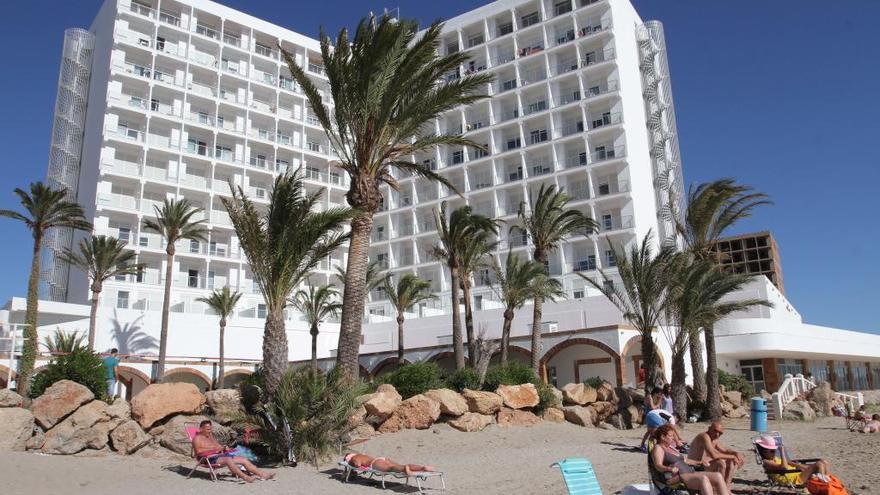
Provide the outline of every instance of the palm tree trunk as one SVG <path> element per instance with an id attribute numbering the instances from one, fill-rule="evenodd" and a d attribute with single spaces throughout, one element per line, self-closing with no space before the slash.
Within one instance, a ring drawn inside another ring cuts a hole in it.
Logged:
<path id="1" fill-rule="evenodd" d="M 452 321 L 453 350 L 456 364 L 456 370 L 464 369 L 466 366 L 464 354 L 464 347 L 462 338 L 459 302 L 459 279 L 458 268 L 450 268 L 451 287 Z"/>
<path id="2" fill-rule="evenodd" d="M 219 356 L 218 373 L 217 388 L 220 389 L 224 388 L 225 362 L 225 332 L 226 322 L 224 317 L 220 322 L 219 343 Z"/>
<path id="3" fill-rule="evenodd" d="M 100 291 L 94 291 L 93 289 L 92 295 L 90 313 L 90 317 L 88 341 L 88 347 L 89 351 L 94 351 L 95 344 L 97 312 L 99 305 L 99 299 Z"/>
<path id="4" fill-rule="evenodd" d="M 22 333 L 24 338 L 17 380 L 17 387 L 19 394 L 26 398 L 29 396 L 30 383 L 34 368 L 38 347 L 38 339 L 37 322 L 39 298 L 38 290 L 39 284 L 40 255 L 42 239 L 42 232 L 37 231 L 34 236 L 32 264 L 29 277 L 25 321 L 25 325 Z"/>
<path id="5" fill-rule="evenodd" d="M 533 318 L 531 340 L 531 367 L 537 376 L 541 378 L 539 369 L 542 347 L 542 310 L 543 298 L 539 297 L 534 298 Z"/>
<path id="6" fill-rule="evenodd" d="M 680 415 L 683 421 L 687 419 L 687 393 L 685 380 L 686 376 L 686 369 L 684 361 L 684 350 L 673 354 L 672 359 L 672 386 L 673 408 L 674 412 Z"/>
<path id="7" fill-rule="evenodd" d="M 318 324 L 313 322 L 310 329 L 311 341 L 311 366 L 313 374 L 316 376 L 318 371 L 317 354 L 317 338 L 319 333 Z"/>
<path id="8" fill-rule="evenodd" d="M 656 346 L 653 340 L 652 329 L 642 332 L 641 341 L 641 357 L 645 372 L 645 381 L 644 385 L 646 394 L 650 394 L 651 390 L 658 385 L 659 380 L 657 368 Z"/>
<path id="9" fill-rule="evenodd" d="M 501 353 L 500 362 L 501 366 L 506 366 L 508 363 L 510 334 L 514 313 L 512 309 L 506 308 L 503 314 L 503 322 L 501 344 Z"/>
<path id="10" fill-rule="evenodd" d="M 710 325 L 704 328 L 705 342 L 707 358 L 706 367 L 706 380 L 707 390 L 706 407 L 709 418 L 713 420 L 720 419 L 722 415 L 720 391 L 714 333 L 714 327 Z"/>
<path id="11" fill-rule="evenodd" d="M 288 345 L 282 307 L 273 306 L 267 313 L 264 329 L 263 344 L 263 366 L 266 390 L 270 397 L 274 397 L 278 390 L 281 380 L 289 365 L 288 356 Z"/>
<path id="12" fill-rule="evenodd" d="M 337 366 L 341 367 L 344 375 L 352 382 L 357 381 L 359 374 L 358 360 L 366 293 L 366 279 L 370 238 L 373 223 L 372 214 L 364 213 L 354 218 L 351 223 L 351 236 L 349 242 L 349 251 L 345 279 L 345 289 L 343 293 L 343 302 L 337 356 Z"/>
<path id="13" fill-rule="evenodd" d="M 162 382 L 164 378 L 164 374 L 166 361 L 168 331 L 170 311 L 171 295 L 172 286 L 174 253 L 173 244 L 169 242 L 167 254 L 167 264 L 165 278 L 165 283 L 161 324 L 160 332 L 159 353 L 157 368 L 155 379 L 156 382 Z"/>
<path id="14" fill-rule="evenodd" d="M 706 397 L 706 381 L 703 357 L 703 347 L 699 337 L 699 331 L 691 335 L 689 349 L 690 353 L 694 396 L 695 400 L 705 403 Z"/>
<path id="15" fill-rule="evenodd" d="M 402 367 L 405 363 L 404 356 L 404 323 L 405 319 L 402 312 L 397 315 L 398 333 L 398 365 Z"/>
<path id="16" fill-rule="evenodd" d="M 471 295 L 471 289 L 469 280 L 463 280 L 462 288 L 464 300 L 465 312 L 465 325 L 468 347 L 468 363 L 471 368 L 476 368 L 477 353 L 475 345 L 475 340 L 473 320 L 473 309 Z"/>

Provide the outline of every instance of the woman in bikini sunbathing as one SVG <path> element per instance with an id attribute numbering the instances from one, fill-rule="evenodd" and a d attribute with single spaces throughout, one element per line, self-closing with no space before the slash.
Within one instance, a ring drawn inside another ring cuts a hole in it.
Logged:
<path id="1" fill-rule="evenodd" d="M 349 453 L 344 457 L 344 461 L 354 468 L 369 468 L 379 471 L 404 473 L 409 476 L 419 472 L 433 472 L 437 470 L 434 467 L 426 465 L 410 464 L 400 464 L 384 457 L 373 457 L 363 454 Z"/>

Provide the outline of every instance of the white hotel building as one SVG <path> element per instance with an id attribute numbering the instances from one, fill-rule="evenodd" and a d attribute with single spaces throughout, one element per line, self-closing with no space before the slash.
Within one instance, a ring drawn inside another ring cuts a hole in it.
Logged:
<path id="1" fill-rule="evenodd" d="M 279 56 L 277 45 L 292 53 L 319 87 L 327 88 L 316 40 L 207 0 L 106 0 L 90 28 L 66 32 L 49 164 L 49 182 L 70 188 L 94 224 L 94 232 L 125 239 L 146 267 L 143 273 L 106 283 L 98 316 L 97 348 L 118 347 L 123 356 L 124 395 L 136 393 L 149 382 L 155 367 L 166 258 L 161 238 L 141 227 L 165 198 L 185 197 L 203 209 L 210 234 L 208 242 L 181 242 L 175 258 L 167 378 L 209 387 L 216 376 L 218 321 L 197 298 L 227 284 L 245 294 L 226 330 L 228 382 L 251 372 L 260 360 L 264 307 L 220 198 L 229 194 L 229 180 L 258 201 L 266 197 L 275 174 L 302 168 L 310 189 L 325 188 L 324 207 L 346 204 L 347 176 L 331 165 L 334 153 Z M 478 212 L 514 224 L 519 203 L 543 184 L 555 184 L 573 196 L 571 205 L 597 220 L 601 231 L 574 237 L 551 256 L 548 269 L 563 282 L 568 298 L 545 308 L 543 364 L 546 378 L 558 385 L 598 375 L 620 384 L 634 382 L 639 360 L 638 336 L 607 301 L 577 275 L 615 270 L 610 243 L 628 246 L 652 230 L 659 239 L 671 232 L 660 211 L 673 190 L 682 199 L 682 172 L 662 25 L 641 20 L 628 0 L 499 0 L 446 21 L 440 52 L 467 51 L 471 60 L 450 78 L 486 70 L 496 78 L 485 90 L 490 98 L 445 114 L 436 124 L 437 132 L 463 132 L 489 150 L 442 148 L 415 158 L 445 176 L 464 197 L 438 184 L 401 176 L 401 192 L 385 189 L 383 210 L 376 218 L 370 255 L 392 273 L 413 272 L 431 281 L 440 298 L 407 316 L 407 360 L 430 360 L 450 368 L 449 281 L 444 268 L 430 255 L 436 236 L 432 213 L 446 199 L 452 208 L 467 203 Z M 831 370 L 846 376 L 850 388 L 880 388 L 880 336 L 804 325 L 786 298 L 765 280 L 758 280 L 745 291 L 773 299 L 777 306 L 726 320 L 719 327 L 718 349 L 724 370 L 746 373 L 758 386 L 777 387 L 773 380 L 785 372 Z M 60 263 L 53 255 L 75 241 L 69 233 L 58 232 L 46 251 L 39 331 L 88 330 L 88 284 L 83 274 Z M 393 310 L 380 292 L 370 296 L 361 352 L 362 373 L 371 377 L 389 370 L 397 344 Z M 500 335 L 501 310 L 487 271 L 474 277 L 475 326 L 494 338 Z M 310 349 L 307 324 L 291 309 L 287 323 L 291 362 L 307 360 Z M 514 357 L 528 358 L 531 307 L 518 311 L 513 328 Z M 321 326 L 318 352 L 328 366 L 335 352 L 339 324 L 329 321 Z M 332 283 L 336 267 L 346 265 L 346 248 L 324 261 L 311 278 L 312 283 Z M 6 336 L 23 319 L 25 299 L 14 297 L 0 314 Z M 529 245 L 502 229 L 498 256 L 531 254 Z M 668 370 L 668 344 L 660 331 L 656 337 Z M 0 380 L 5 380 L 8 367 L 0 364 Z"/>

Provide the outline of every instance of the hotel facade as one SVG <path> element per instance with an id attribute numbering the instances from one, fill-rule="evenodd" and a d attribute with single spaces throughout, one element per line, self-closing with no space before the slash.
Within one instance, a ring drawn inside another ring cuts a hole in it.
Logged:
<path id="1" fill-rule="evenodd" d="M 154 376 L 166 261 L 163 239 L 141 227 L 164 199 L 185 197 L 201 209 L 210 233 L 206 242 L 186 241 L 176 245 L 166 379 L 192 382 L 206 390 L 216 378 L 218 320 L 198 298 L 226 285 L 245 294 L 226 330 L 227 384 L 250 374 L 260 361 L 263 320 L 266 310 L 221 201 L 232 184 L 265 205 L 275 175 L 300 169 L 310 190 L 325 189 L 321 208 L 344 205 L 348 177 L 333 165 L 334 152 L 279 55 L 278 45 L 291 53 L 332 105 L 316 40 L 206 0 L 106 0 L 89 30 L 69 29 L 65 35 L 48 170 L 49 183 L 67 188 L 94 224 L 94 233 L 126 240 L 145 270 L 105 283 L 98 315 L 97 348 L 117 347 L 124 356 L 122 394 L 129 397 L 147 385 Z M 562 282 L 567 298 L 544 308 L 542 363 L 544 378 L 558 386 L 597 375 L 619 384 L 633 384 L 640 359 L 639 336 L 597 290 L 588 288 L 581 277 L 614 272 L 613 246 L 630 246 L 652 231 L 657 245 L 673 233 L 664 205 L 672 198 L 683 199 L 683 179 L 663 27 L 658 21 L 642 21 L 628 0 L 499 0 L 446 21 L 439 53 L 466 51 L 470 61 L 445 77 L 449 80 L 484 71 L 495 79 L 482 90 L 489 98 L 447 113 L 433 123 L 437 133 L 463 133 L 486 150 L 439 147 L 414 159 L 444 176 L 462 196 L 437 183 L 400 175 L 401 191 L 383 190 L 382 210 L 376 217 L 369 256 L 391 274 L 414 273 L 429 281 L 439 298 L 407 314 L 407 361 L 430 361 L 451 368 L 449 276 L 430 248 L 438 242 L 432 213 L 445 200 L 451 209 L 468 203 L 478 213 L 516 225 L 519 205 L 543 185 L 562 187 L 572 198 L 571 206 L 597 220 L 599 230 L 572 237 L 549 257 L 548 271 Z M 772 390 L 785 372 L 817 370 L 852 388 L 880 388 L 880 336 L 804 325 L 786 297 L 764 278 L 757 278 L 743 293 L 770 298 L 776 306 L 725 320 L 718 329 L 718 355 L 725 371 L 745 373 L 755 384 Z M 40 332 L 87 330 L 89 286 L 84 274 L 61 263 L 56 254 L 74 245 L 80 234 L 58 231 L 46 243 L 41 290 Z M 370 378 L 393 369 L 397 336 L 393 310 L 380 290 L 369 295 L 361 351 L 361 373 Z M 492 288 L 492 272 L 485 270 L 474 276 L 475 327 L 490 338 L 500 337 L 501 306 Z M 291 309 L 286 313 L 291 362 L 308 359 L 310 335 L 301 315 Z M 517 312 L 512 331 L 515 359 L 529 359 L 530 305 Z M 315 284 L 336 282 L 335 271 L 346 264 L 347 248 L 322 261 L 308 281 Z M 330 320 L 320 327 L 319 356 L 326 367 L 333 364 L 339 324 Z M 499 234 L 498 261 L 509 255 L 530 256 L 529 240 L 504 230 Z M 25 299 L 14 297 L 0 314 L 4 335 L 9 337 L 23 320 Z M 655 336 L 667 371 L 670 352 L 662 331 Z M 803 339 L 826 340 L 834 334 L 842 343 L 815 349 Z M 0 378 L 5 380 L 10 367 L 0 365 Z"/>

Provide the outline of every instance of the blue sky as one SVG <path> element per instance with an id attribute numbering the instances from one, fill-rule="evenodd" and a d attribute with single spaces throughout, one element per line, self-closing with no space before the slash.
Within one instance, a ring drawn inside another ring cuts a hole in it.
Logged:
<path id="1" fill-rule="evenodd" d="M 643 19 L 659 19 L 665 24 L 686 182 L 692 183 L 730 176 L 770 195 L 776 203 L 740 225 L 737 231 L 772 230 L 780 244 L 787 295 L 808 322 L 880 333 L 879 266 L 872 254 L 880 243 L 880 192 L 880 159 L 875 148 L 880 134 L 880 70 L 876 48 L 876 19 L 880 18 L 880 3 L 872 0 L 823 1 L 807 0 L 716 2 L 701 0 L 634 0 Z M 11 189 L 44 178 L 63 29 L 74 26 L 87 27 L 100 6 L 100 0 L 31 0 L 6 4 L 0 32 L 0 46 L 5 46 L 4 77 L 0 78 L 0 142 L 4 151 L 0 171 L 0 208 L 18 208 Z M 344 25 L 353 26 L 364 13 L 399 5 L 403 15 L 425 22 L 451 17 L 485 3 L 478 0 L 402 1 L 394 5 L 376 1 L 326 0 L 319 3 L 270 0 L 224 0 L 227 5 L 313 37 L 322 23 L 332 34 Z M 0 219 L 0 258 L 5 261 L 0 284 L 0 301 L 25 294 L 32 241 L 22 225 Z"/>

